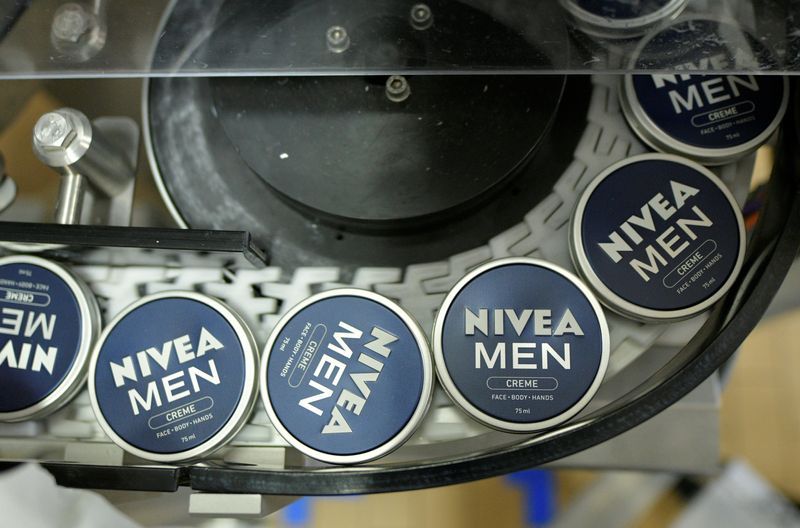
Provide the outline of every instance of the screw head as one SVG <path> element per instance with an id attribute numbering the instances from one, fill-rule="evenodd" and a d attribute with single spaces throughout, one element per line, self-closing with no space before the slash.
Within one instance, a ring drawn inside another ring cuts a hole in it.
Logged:
<path id="1" fill-rule="evenodd" d="M 342 53 L 350 46 L 350 38 L 345 28 L 341 26 L 331 26 L 326 33 L 327 46 L 330 51 L 336 53 Z"/>
<path id="2" fill-rule="evenodd" d="M 412 6 L 410 13 L 410 19 L 413 27 L 418 30 L 424 30 L 429 28 L 433 23 L 433 15 L 429 6 L 423 3 L 419 3 Z"/>
<path id="3" fill-rule="evenodd" d="M 405 77 L 400 75 L 393 75 L 388 78 L 386 82 L 386 96 L 392 101 L 397 103 L 407 100 L 411 93 L 410 85 Z"/>
<path id="4" fill-rule="evenodd" d="M 46 150 L 58 150 L 68 148 L 76 136 L 75 128 L 69 117 L 57 112 L 50 112 L 41 116 L 34 127 L 34 139 L 37 145 Z"/>
<path id="5" fill-rule="evenodd" d="M 56 12 L 53 19 L 51 31 L 54 38 L 63 41 L 77 43 L 81 37 L 92 29 L 93 16 L 82 5 L 75 3 L 68 3 L 61 6 Z"/>

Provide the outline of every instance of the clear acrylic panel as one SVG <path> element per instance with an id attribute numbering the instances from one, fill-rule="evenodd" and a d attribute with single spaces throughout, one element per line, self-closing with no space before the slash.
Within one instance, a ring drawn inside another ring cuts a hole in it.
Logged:
<path id="1" fill-rule="evenodd" d="M 632 60 L 638 46 L 661 26 L 693 18 L 727 21 L 730 25 L 722 38 L 710 44 L 726 49 L 730 58 L 742 55 L 742 46 L 766 46 L 772 60 L 767 62 L 711 61 L 703 67 L 708 70 L 790 72 L 800 70 L 800 2 L 787 0 L 660 0 L 602 2 L 616 6 L 612 12 L 592 11 L 599 2 L 588 0 L 192 0 L 98 0 L 79 2 L 56 0 L 7 0 L 0 2 L 0 78 L 51 78 L 111 76 L 346 75 L 401 73 L 459 74 L 548 72 L 571 73 L 672 70 L 671 56 L 689 51 L 708 57 L 704 41 L 689 33 L 673 35 L 661 60 Z M 623 18 L 629 9 L 639 10 L 638 18 Z"/>

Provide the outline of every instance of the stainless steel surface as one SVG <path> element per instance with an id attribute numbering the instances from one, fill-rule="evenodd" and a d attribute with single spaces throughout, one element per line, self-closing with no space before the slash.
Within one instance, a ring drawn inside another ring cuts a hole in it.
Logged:
<path id="1" fill-rule="evenodd" d="M 60 175 L 62 180 L 56 212 L 56 221 L 63 224 L 95 223 L 128 224 L 131 212 L 133 188 L 138 154 L 138 127 L 127 118 L 107 118 L 91 123 L 86 115 L 76 109 L 63 108 L 43 115 L 33 128 L 33 150 L 40 161 L 52 168 Z"/>
<path id="2" fill-rule="evenodd" d="M 55 212 L 55 221 L 58 223 L 68 225 L 80 224 L 83 210 L 84 196 L 86 192 L 86 178 L 82 175 L 78 173 L 65 173 L 61 179 L 59 190 L 59 194 Z"/>
<path id="3" fill-rule="evenodd" d="M 37 122 L 33 131 L 33 139 L 34 151 L 41 161 L 50 167 L 61 168 L 73 164 L 86 152 L 91 141 L 91 127 L 85 115 L 74 112 L 69 109 L 63 109 L 59 111 L 46 113 Z"/>
<path id="4" fill-rule="evenodd" d="M 5 164 L 3 156 L 0 153 L 0 212 L 1 212 L 10 206 L 13 202 L 16 196 L 16 185 L 13 179 L 9 176 L 7 174 L 5 170 Z"/>
<path id="5" fill-rule="evenodd" d="M 114 196 L 124 189 L 133 169 L 117 147 L 109 142 L 106 138 L 93 127 L 86 115 L 75 109 L 63 108 L 53 112 L 47 113 L 40 118 L 35 127 L 33 143 L 35 152 L 43 163 L 58 170 L 61 174 L 79 173 L 85 176 L 93 185 L 107 196 Z"/>
<path id="6" fill-rule="evenodd" d="M 251 494 L 226 494 L 204 493 L 194 493 L 189 498 L 189 513 L 193 515 L 219 517 L 262 518 L 286 507 L 298 498 L 289 496 L 270 496 Z"/>

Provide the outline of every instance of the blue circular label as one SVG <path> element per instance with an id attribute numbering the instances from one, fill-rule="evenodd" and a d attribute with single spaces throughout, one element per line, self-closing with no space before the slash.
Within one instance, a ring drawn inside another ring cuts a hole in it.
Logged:
<path id="1" fill-rule="evenodd" d="M 439 345 L 447 375 L 459 394 L 482 413 L 494 419 L 519 424 L 534 424 L 559 417 L 579 404 L 593 387 L 607 352 L 603 339 L 604 325 L 590 300 L 580 288 L 563 274 L 544 266 L 512 263 L 491 268 L 477 275 L 459 289 L 446 309 Z"/>
<path id="2" fill-rule="evenodd" d="M 184 452 L 199 446 L 213 437 L 226 425 L 239 405 L 245 389 L 246 369 L 245 349 L 238 334 L 225 317 L 211 306 L 192 299 L 176 297 L 166 297 L 153 300 L 134 308 L 115 324 L 104 340 L 96 358 L 94 385 L 96 401 L 105 421 L 121 439 L 136 448 L 152 453 L 167 454 Z"/>
<path id="3" fill-rule="evenodd" d="M 646 0 L 640 1 L 620 0 L 577 0 L 576 3 L 579 7 L 587 12 L 597 16 L 613 20 L 627 20 L 636 19 L 648 16 L 658 12 L 671 4 L 675 3 L 675 0 Z"/>
<path id="4" fill-rule="evenodd" d="M 720 74 L 698 75 L 689 72 L 711 70 L 767 68 L 774 63 L 767 49 L 758 41 L 738 28 L 708 20 L 690 20 L 668 27 L 649 40 L 639 54 L 634 67 L 661 70 L 679 70 L 668 74 L 632 76 L 633 96 L 652 123 L 672 140 L 697 148 L 714 149 L 735 148 L 750 143 L 772 129 L 783 108 L 784 102 L 785 79 L 781 76 L 744 74 Z"/>
<path id="5" fill-rule="evenodd" d="M 25 263 L 10 263 L 0 266 L 0 412 L 14 412 L 34 406 L 54 391 L 65 379 L 73 367 L 82 344 L 82 332 L 83 316 L 74 293 L 66 282 L 56 274 L 41 266 Z"/>
<path id="6" fill-rule="evenodd" d="M 266 383 L 270 404 L 281 425 L 299 442 L 319 452 L 341 456 L 354 455 L 374 450 L 392 441 L 409 422 L 419 405 L 423 393 L 425 376 L 424 353 L 407 323 L 391 309 L 371 299 L 344 294 L 318 300 L 304 307 L 275 331 L 275 339 L 269 354 L 266 370 Z"/>
<path id="7" fill-rule="evenodd" d="M 652 310 L 667 311 L 686 309 L 703 302 L 725 285 L 737 266 L 741 244 L 741 218 L 728 197 L 712 179 L 692 166 L 664 159 L 644 159 L 621 166 L 608 175 L 591 191 L 582 213 L 577 219 L 582 239 L 582 250 L 592 271 L 606 288 L 629 303 Z"/>

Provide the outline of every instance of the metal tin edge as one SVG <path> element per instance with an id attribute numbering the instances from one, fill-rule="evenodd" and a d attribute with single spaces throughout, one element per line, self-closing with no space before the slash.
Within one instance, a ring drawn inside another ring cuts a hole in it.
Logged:
<path id="1" fill-rule="evenodd" d="M 742 268 L 746 249 L 746 237 L 743 218 L 738 204 L 723 182 L 706 167 L 685 158 L 671 154 L 649 153 L 627 158 L 611 165 L 592 180 L 579 199 L 570 221 L 570 253 L 576 268 L 606 307 L 621 315 L 644 322 L 673 322 L 687 319 L 704 311 L 709 308 L 728 292 L 737 278 Z M 724 284 L 711 296 L 695 306 L 678 310 L 656 310 L 642 307 L 620 297 L 607 287 L 593 271 L 583 247 L 581 225 L 586 205 L 592 194 L 602 181 L 622 167 L 631 164 L 649 160 L 671 161 L 690 167 L 708 178 L 717 186 L 728 201 L 737 220 L 739 239 L 739 249 L 734 267 Z"/>
<path id="2" fill-rule="evenodd" d="M 757 136 L 751 140 L 738 146 L 715 149 L 698 147 L 676 140 L 657 125 L 642 108 L 633 86 L 633 74 L 626 74 L 620 82 L 619 95 L 620 105 L 627 122 L 638 137 L 650 147 L 660 152 L 684 156 L 704 165 L 713 166 L 722 165 L 739 159 L 755 151 L 769 139 L 777 129 L 782 121 L 788 107 L 790 87 L 787 78 L 783 77 L 783 91 L 781 105 L 771 123 Z M 641 41 L 632 54 L 628 65 L 630 69 L 635 69 L 636 62 L 645 47 L 660 31 Z M 681 23 L 694 20 L 703 20 L 721 24 L 736 25 L 732 22 L 705 17 L 692 17 L 683 19 Z M 664 31 L 672 26 L 664 26 Z"/>
<path id="3" fill-rule="evenodd" d="M 445 391 L 457 406 L 478 422 L 500 431 L 514 433 L 531 433 L 544 430 L 565 422 L 577 415 L 591 400 L 599 389 L 606 372 L 610 355 L 610 334 L 604 311 L 593 293 L 577 276 L 562 268 L 546 261 L 525 257 L 510 257 L 495 260 L 479 266 L 460 279 L 447 295 L 435 318 L 432 345 L 438 378 Z M 582 397 L 571 407 L 557 416 L 538 422 L 526 423 L 510 422 L 496 418 L 484 412 L 469 402 L 455 384 L 446 368 L 442 347 L 442 335 L 445 319 L 454 300 L 466 285 L 485 272 L 501 267 L 515 264 L 522 264 L 545 268 L 556 273 L 571 282 L 588 300 L 598 320 L 601 330 L 601 363 L 592 383 Z"/>
<path id="4" fill-rule="evenodd" d="M 259 381 L 262 401 L 272 424 L 283 438 L 302 453 L 317 460 L 333 464 L 348 465 L 368 462 L 385 456 L 402 446 L 413 434 L 425 418 L 432 400 L 434 385 L 434 367 L 427 338 L 419 325 L 408 312 L 392 300 L 374 292 L 355 288 L 339 288 L 312 295 L 291 308 L 278 322 L 273 329 L 262 354 Z M 412 333 L 421 353 L 423 369 L 423 385 L 419 401 L 412 415 L 404 427 L 389 441 L 368 451 L 351 455 L 336 455 L 320 451 L 312 448 L 293 435 L 281 422 L 271 404 L 267 382 L 267 372 L 271 351 L 281 331 L 291 319 L 308 306 L 325 299 L 339 296 L 353 296 L 373 301 L 387 308 L 400 318 Z"/>
<path id="5" fill-rule="evenodd" d="M 658 10 L 648 15 L 640 17 L 620 20 L 614 20 L 591 13 L 577 5 L 576 0 L 559 0 L 562 6 L 573 19 L 579 29 L 592 36 L 613 39 L 624 39 L 638 37 L 644 35 L 649 29 L 662 23 L 677 18 L 688 4 L 688 0 L 673 0 Z"/>
<path id="6" fill-rule="evenodd" d="M 115 316 L 102 332 L 93 350 L 89 369 L 88 382 L 91 403 L 96 419 L 105 433 L 122 449 L 138 457 L 158 462 L 181 462 L 197 459 L 208 455 L 222 447 L 238 433 L 248 420 L 257 396 L 256 374 L 258 369 L 258 356 L 257 347 L 252 332 L 235 311 L 220 300 L 200 293 L 176 290 L 163 292 L 143 297 L 128 306 Z M 171 453 L 160 453 L 150 452 L 134 446 L 118 435 L 106 420 L 99 406 L 95 386 L 95 379 L 97 364 L 102 347 L 108 336 L 122 319 L 134 310 L 151 302 L 167 298 L 179 298 L 191 300 L 204 304 L 220 314 L 230 325 L 239 339 L 244 354 L 245 366 L 245 380 L 242 394 L 232 416 L 217 433 L 200 445 L 188 450 Z"/>
<path id="7" fill-rule="evenodd" d="M 91 351 L 94 345 L 101 324 L 99 307 L 93 293 L 85 283 L 71 271 L 61 265 L 34 255 L 15 255 L 0 258 L 0 266 L 17 263 L 29 264 L 43 268 L 51 272 L 64 281 L 76 299 L 81 317 L 81 340 L 79 349 L 68 372 L 63 381 L 44 398 L 32 406 L 12 412 L 0 413 L 0 421 L 15 422 L 39 419 L 49 415 L 66 405 L 83 387 L 88 371 Z"/>

